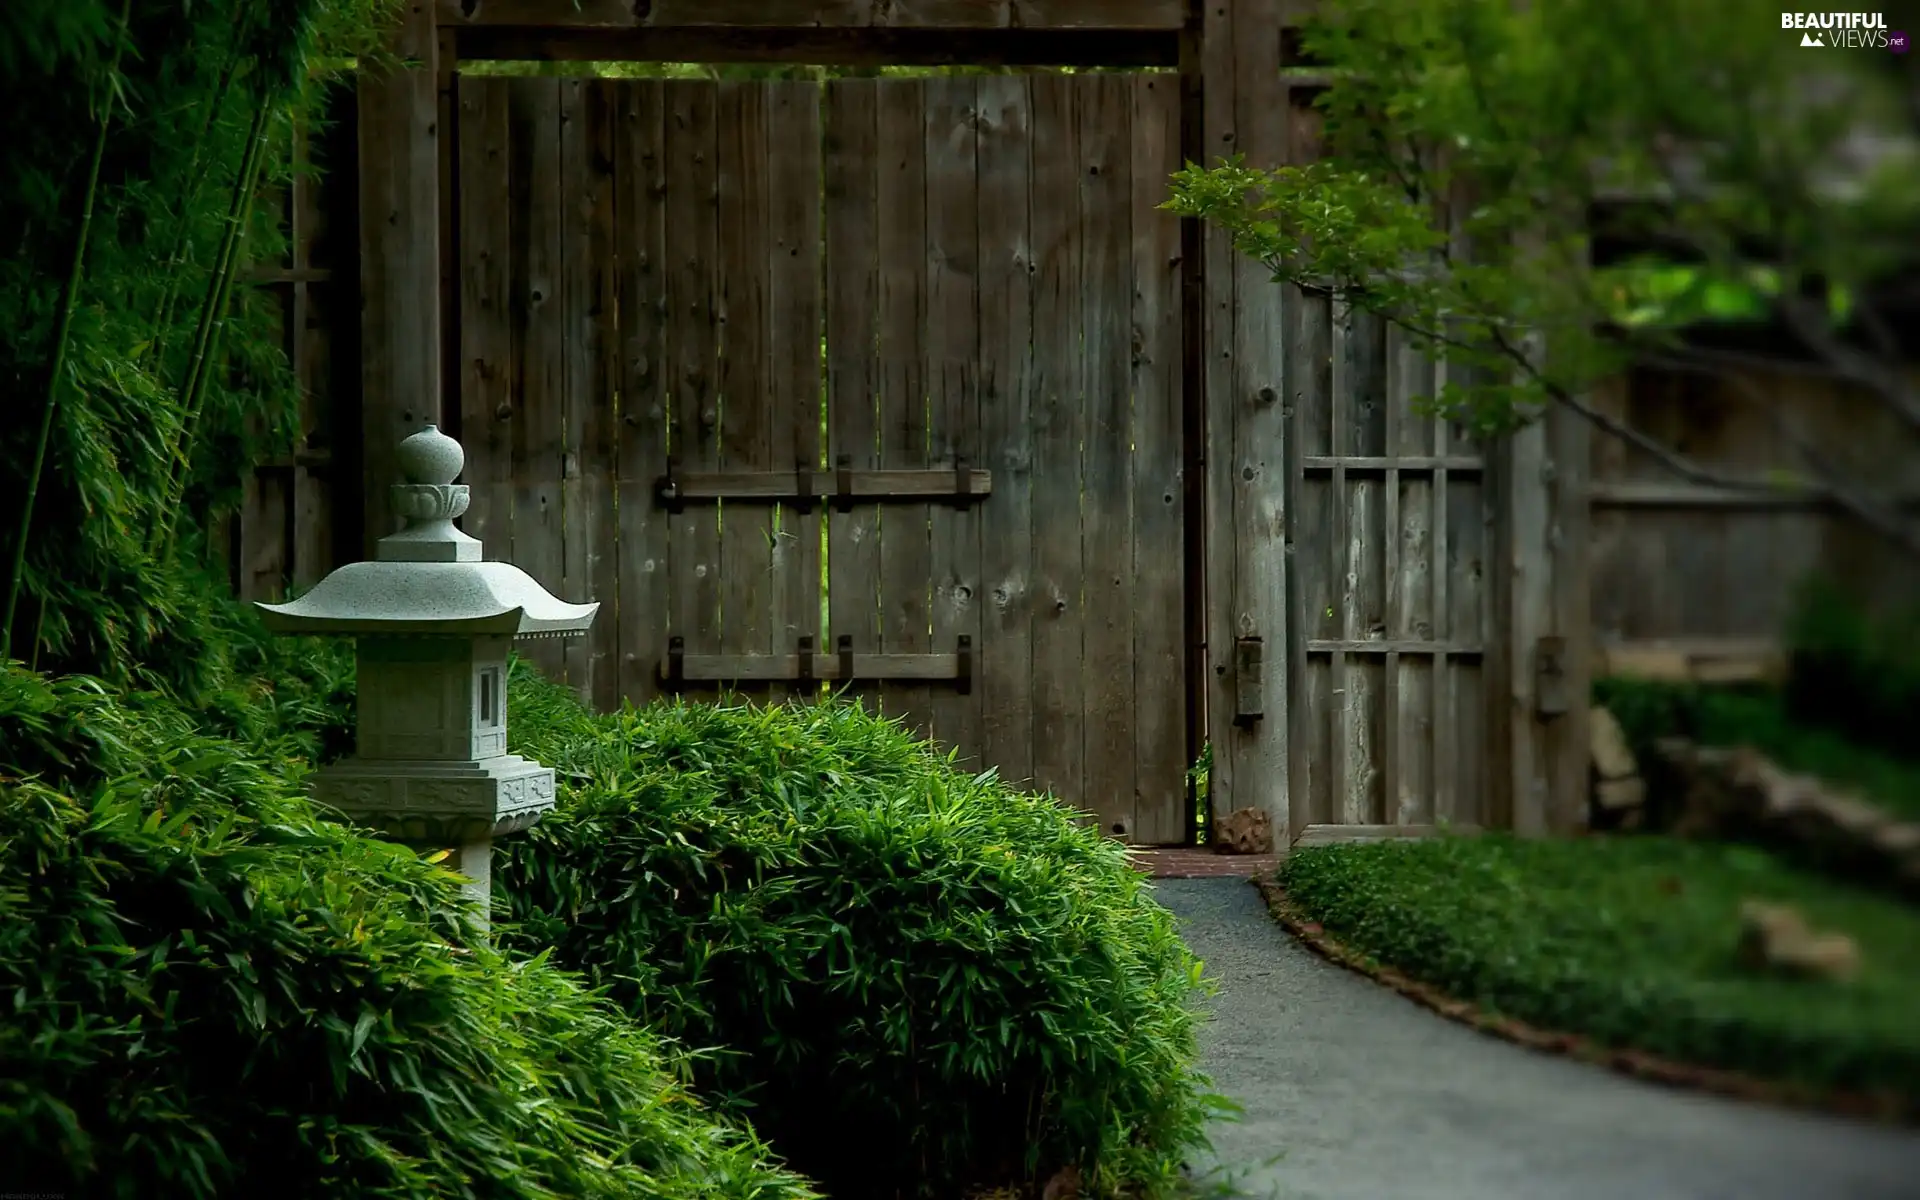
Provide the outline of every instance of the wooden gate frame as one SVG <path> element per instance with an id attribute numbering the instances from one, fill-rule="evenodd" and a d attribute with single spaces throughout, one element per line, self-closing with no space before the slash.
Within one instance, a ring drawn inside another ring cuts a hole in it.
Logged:
<path id="1" fill-rule="evenodd" d="M 929 65 L 1177 66 L 1182 74 L 1182 158 L 1202 162 L 1237 152 L 1261 162 L 1295 158 L 1288 117 L 1293 91 L 1320 83 L 1288 58 L 1307 0 L 601 0 L 456 0 L 410 0 L 391 42 L 400 66 L 360 74 L 357 92 L 362 300 L 361 483 L 363 553 L 394 523 L 387 483 L 397 473 L 393 447 L 424 420 L 457 421 L 459 368 L 457 304 L 455 67 L 463 58 Z M 1225 236 L 1182 222 L 1183 448 L 1187 760 L 1213 744 L 1212 810 L 1259 807 L 1293 835 L 1301 831 L 1289 812 L 1287 546 L 1283 526 L 1287 473 L 1279 290 L 1256 265 L 1237 258 Z M 1489 793 L 1482 808 L 1492 822 L 1530 831 L 1577 825 L 1586 770 L 1585 431 L 1557 418 L 1506 441 L 1488 457 L 1495 539 L 1487 648 Z M 1267 450 L 1260 466 L 1237 461 L 1231 448 L 1249 435 Z M 1252 710 L 1259 719 L 1235 723 L 1234 712 Z"/>

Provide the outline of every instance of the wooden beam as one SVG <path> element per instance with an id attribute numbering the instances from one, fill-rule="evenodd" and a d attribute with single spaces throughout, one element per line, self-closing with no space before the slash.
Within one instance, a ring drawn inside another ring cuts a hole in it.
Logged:
<path id="1" fill-rule="evenodd" d="M 1836 503 L 1826 489 L 1816 486 L 1796 489 L 1784 485 L 1777 491 L 1759 492 L 1679 482 L 1595 479 L 1588 487 L 1589 500 L 1595 508 L 1700 510 L 1763 512 L 1814 512 L 1832 509 Z M 1920 508 L 1920 494 L 1909 493 L 1891 498 L 1892 502 L 1902 508 Z"/>
<path id="2" fill-rule="evenodd" d="M 1441 470 L 1471 474 L 1481 473 L 1483 462 L 1478 457 L 1455 456 L 1406 456 L 1402 457 L 1360 456 L 1337 456 L 1304 456 L 1300 469 L 1306 472 L 1330 472 L 1339 469 L 1349 473 L 1383 473 L 1389 469 L 1401 472 L 1427 472 Z"/>
<path id="3" fill-rule="evenodd" d="M 954 468 L 921 470 L 775 471 L 700 472 L 671 475 L 659 481 L 656 493 L 661 500 L 673 503 L 707 500 L 777 503 L 807 499 L 867 503 L 887 501 L 978 501 L 991 494 L 992 473 L 985 470 L 967 470 L 965 491 L 958 486 L 959 478 Z"/>
<path id="4" fill-rule="evenodd" d="M 1391 653 L 1414 655 L 1445 655 L 1453 657 L 1473 657 L 1483 654 L 1480 645 L 1444 641 L 1383 639 L 1350 640 L 1336 639 L 1309 639 L 1304 642 L 1307 654 L 1342 654 L 1381 655 Z"/>
<path id="5" fill-rule="evenodd" d="M 826 681 L 951 681 L 967 677 L 958 653 L 862 653 L 851 655 L 853 671 L 849 677 L 844 671 L 840 654 L 816 653 L 806 656 L 811 665 L 809 674 L 801 673 L 802 656 L 798 654 L 779 655 L 729 654 L 689 654 L 661 659 L 659 667 L 660 680 L 671 685 L 674 681 L 674 662 L 679 662 L 679 683 L 790 682 L 811 679 Z"/>
<path id="6" fill-rule="evenodd" d="M 1067 30 L 1148 29 L 1175 32 L 1182 28 L 1185 16 L 1183 0 L 438 0 L 438 21 L 459 28 L 510 26 L 604 30 L 685 27 L 724 27 L 988 29 Z"/>
<path id="7" fill-rule="evenodd" d="M 609 28 L 482 25 L 454 29 L 456 52 L 461 60 L 632 62 L 769 63 L 847 66 L 912 65 L 1175 67 L 1179 62 L 1178 33 L 1163 30 L 955 29 L 872 27 L 774 27 L 724 28 L 708 26 Z"/>
<path id="8" fill-rule="evenodd" d="M 357 79 L 362 353 L 362 554 L 371 559 L 378 540 L 395 529 L 390 489 L 398 481 L 397 444 L 428 422 L 438 422 L 441 396 L 439 95 L 433 0 L 409 0 L 390 44 L 400 64 L 391 68 L 362 70 Z"/>
<path id="9" fill-rule="evenodd" d="M 1769 638 L 1694 638 L 1690 639 L 1651 639 L 1597 644 L 1593 650 L 1593 672 L 1596 677 L 1618 676 L 1664 682 L 1724 684 L 1779 681 L 1786 671 L 1786 654 L 1778 643 Z"/>

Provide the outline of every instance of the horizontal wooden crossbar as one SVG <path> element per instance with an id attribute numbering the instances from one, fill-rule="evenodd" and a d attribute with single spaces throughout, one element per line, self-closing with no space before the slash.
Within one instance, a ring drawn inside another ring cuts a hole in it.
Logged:
<path id="1" fill-rule="evenodd" d="M 679 27 L 597 28 L 482 26 L 454 29 L 455 58 L 462 61 L 595 61 L 805 64 L 827 66 L 915 65 L 1173 67 L 1179 64 L 1179 35 L 1174 31 L 1118 29 L 951 29 L 870 27 L 802 28 L 759 27 L 747 28 Z"/>
<path id="2" fill-rule="evenodd" d="M 1740 511 L 1761 512 L 1812 512 L 1832 508 L 1836 502 L 1826 489 L 1819 487 L 1794 488 L 1789 486 L 1763 491 L 1654 480 L 1595 480 L 1587 487 L 1589 501 L 1595 508 Z M 1890 497 L 1901 508 L 1920 508 L 1920 495 L 1910 492 Z"/>
<path id="3" fill-rule="evenodd" d="M 1443 655 L 1449 657 L 1473 657 L 1482 654 L 1482 648 L 1477 644 L 1424 640 L 1398 640 L 1386 639 L 1366 640 L 1312 639 L 1307 642 L 1306 650 L 1310 654 L 1384 655 L 1390 653 L 1419 656 Z"/>
<path id="4" fill-rule="evenodd" d="M 835 654 L 814 653 L 806 657 L 811 661 L 811 675 L 802 674 L 803 658 L 798 654 L 770 655 L 734 654 L 686 654 L 681 657 L 681 682 L 692 683 L 800 681 L 806 678 L 829 681 L 843 681 L 841 657 Z M 952 653 L 862 653 L 854 655 L 852 681 L 939 681 L 960 679 L 959 655 Z M 662 659 L 659 670 L 661 680 L 672 682 L 672 659 Z"/>
<path id="5" fill-rule="evenodd" d="M 1341 467 L 1350 473 L 1379 473 L 1392 469 L 1407 473 L 1442 470 L 1460 473 L 1480 473 L 1484 465 L 1480 458 L 1459 456 L 1438 457 L 1424 456 L 1391 457 L 1371 456 L 1305 456 L 1302 461 L 1302 468 L 1309 473 L 1325 473 Z"/>
<path id="6" fill-rule="evenodd" d="M 1598 643 L 1594 648 L 1593 672 L 1596 677 L 1615 675 L 1671 682 L 1728 683 L 1776 681 L 1785 673 L 1785 652 L 1776 640 L 1763 638 L 1680 638 Z"/>
<path id="7" fill-rule="evenodd" d="M 1185 0 L 436 0 L 436 21 L 455 28 L 515 26 L 609 30 L 655 27 L 919 28 L 941 30 L 980 29 L 1070 30 L 1128 29 L 1179 32 L 1185 20 Z"/>
<path id="8" fill-rule="evenodd" d="M 887 470 L 819 470 L 708 472 L 677 473 L 662 477 L 656 484 L 656 495 L 662 504 L 672 508 L 692 502 L 728 501 L 742 503 L 807 503 L 826 500 L 839 504 L 892 502 L 945 503 L 973 503 L 984 499 L 992 492 L 991 472 L 961 467 L 941 469 Z"/>
<path id="9" fill-rule="evenodd" d="M 970 694 L 974 670 L 973 639 L 968 635 L 958 636 L 954 653 L 855 653 L 849 636 L 841 636 L 834 654 L 815 653 L 812 635 L 800 637 L 795 654 L 685 654 L 683 637 L 669 638 L 669 652 L 659 665 L 660 678 L 670 690 L 693 684 L 720 684 L 746 682 L 881 681 L 952 681 L 961 694 Z"/>

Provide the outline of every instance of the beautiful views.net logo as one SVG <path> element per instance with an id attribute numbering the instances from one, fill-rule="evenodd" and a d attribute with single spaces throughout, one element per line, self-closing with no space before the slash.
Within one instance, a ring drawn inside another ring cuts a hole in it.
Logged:
<path id="1" fill-rule="evenodd" d="M 1810 13 L 1782 12 L 1782 29 L 1801 31 L 1801 47 L 1881 49 L 1902 55 L 1911 44 L 1905 31 L 1889 31 L 1883 14 L 1850 12 Z"/>

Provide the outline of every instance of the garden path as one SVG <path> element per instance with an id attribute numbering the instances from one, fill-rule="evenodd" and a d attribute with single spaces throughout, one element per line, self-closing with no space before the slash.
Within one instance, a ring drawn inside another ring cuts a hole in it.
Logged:
<path id="1" fill-rule="evenodd" d="M 1451 1022 L 1307 951 L 1268 917 L 1259 894 L 1243 879 L 1163 879 L 1153 885 L 1220 987 L 1203 1041 L 1206 1064 L 1220 1090 L 1244 1106 L 1244 1117 L 1215 1131 L 1221 1162 L 1249 1166 L 1242 1192 L 1282 1200 L 1920 1200 L 1920 1134 L 1688 1094 L 1523 1049 Z"/>

